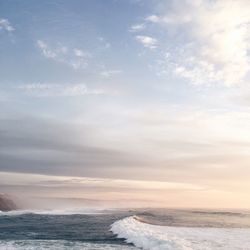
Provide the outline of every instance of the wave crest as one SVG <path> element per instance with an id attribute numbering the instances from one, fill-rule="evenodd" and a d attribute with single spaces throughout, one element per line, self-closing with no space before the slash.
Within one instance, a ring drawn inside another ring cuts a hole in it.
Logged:
<path id="1" fill-rule="evenodd" d="M 111 231 L 119 238 L 125 238 L 127 243 L 132 243 L 137 247 L 147 250 L 243 250 L 250 249 L 250 228 L 215 228 L 181 227 L 174 227 L 154 225 L 145 223 L 140 220 L 140 217 L 132 216 L 115 222 L 111 226 Z"/>

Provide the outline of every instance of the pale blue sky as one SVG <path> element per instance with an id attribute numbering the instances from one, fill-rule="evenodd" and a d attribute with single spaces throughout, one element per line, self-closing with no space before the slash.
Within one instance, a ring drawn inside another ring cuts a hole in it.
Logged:
<path id="1" fill-rule="evenodd" d="M 243 185 L 248 185 L 250 156 L 249 151 L 250 144 L 249 85 L 249 40 L 250 6 L 248 1 L 242 0 L 238 1 L 230 0 L 213 1 L 207 0 L 184 1 L 172 0 L 167 1 L 113 0 L 31 1 L 33 0 L 0 1 L 0 171 L 17 173 L 40 174 L 55 176 L 70 176 L 147 181 L 159 181 L 169 183 L 176 183 L 177 190 L 180 184 L 195 190 L 208 190 L 215 192 L 230 192 L 235 184 L 245 197 Z"/>

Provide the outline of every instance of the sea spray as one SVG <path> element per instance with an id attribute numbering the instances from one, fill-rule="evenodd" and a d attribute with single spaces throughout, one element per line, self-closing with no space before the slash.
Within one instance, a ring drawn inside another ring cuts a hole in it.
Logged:
<path id="1" fill-rule="evenodd" d="M 209 228 L 187 227 L 175 227 L 154 225 L 145 223 L 138 220 L 138 217 L 132 216 L 121 220 L 117 221 L 111 225 L 111 231 L 119 238 L 125 238 L 127 243 L 132 243 L 136 246 L 146 250 L 243 250 L 250 249 L 250 228 Z"/>

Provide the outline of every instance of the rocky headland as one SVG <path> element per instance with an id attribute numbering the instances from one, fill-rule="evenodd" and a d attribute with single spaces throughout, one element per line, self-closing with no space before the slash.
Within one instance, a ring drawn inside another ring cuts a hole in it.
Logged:
<path id="1" fill-rule="evenodd" d="M 0 211 L 4 212 L 18 209 L 18 207 L 17 206 L 9 196 L 4 194 L 0 194 Z"/>

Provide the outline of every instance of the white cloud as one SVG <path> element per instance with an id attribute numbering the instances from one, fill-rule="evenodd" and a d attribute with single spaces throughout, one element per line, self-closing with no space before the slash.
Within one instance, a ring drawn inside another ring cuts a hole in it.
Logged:
<path id="1" fill-rule="evenodd" d="M 250 2 L 246 0 L 225 0 L 215 1 L 203 0 L 191 1 L 187 0 L 182 2 L 173 0 L 171 6 L 166 7 L 165 14 L 148 16 L 147 20 L 165 27 L 168 35 L 173 43 L 176 43 L 176 49 L 169 51 L 170 55 L 166 64 L 176 74 L 189 80 L 194 83 L 222 83 L 226 85 L 232 85 L 242 83 L 250 69 L 249 51 L 250 31 Z M 171 29 L 176 32 L 167 32 Z"/>
<path id="2" fill-rule="evenodd" d="M 53 49 L 50 49 L 46 43 L 43 41 L 39 40 L 37 41 L 37 45 L 41 50 L 42 54 L 47 58 L 56 58 L 57 56 L 57 52 L 52 50 Z"/>
<path id="3" fill-rule="evenodd" d="M 76 70 L 78 70 L 85 69 L 88 65 L 88 60 L 91 56 L 90 54 L 81 50 L 82 49 L 74 48 L 72 49 L 62 45 L 57 45 L 53 47 L 49 45 L 45 42 L 41 40 L 37 40 L 37 45 L 41 52 L 43 56 L 47 58 L 67 65 L 71 67 Z"/>
<path id="4" fill-rule="evenodd" d="M 157 48 L 157 43 L 158 43 L 157 39 L 154 38 L 149 36 L 144 36 L 138 35 L 137 37 L 136 35 L 136 40 L 141 43 L 144 47 L 151 49 L 153 49 Z"/>
<path id="5" fill-rule="evenodd" d="M 157 15 L 151 15 L 149 16 L 144 20 L 149 21 L 154 23 L 158 23 L 160 20 L 160 19 Z"/>
<path id="6" fill-rule="evenodd" d="M 74 50 L 73 48 L 73 51 L 75 55 L 75 56 L 80 57 L 89 57 L 90 59 L 91 55 L 92 54 L 83 51 L 83 50 L 75 48 Z"/>
<path id="7" fill-rule="evenodd" d="M 106 94 L 106 92 L 102 89 L 95 88 L 93 89 L 88 88 L 85 84 L 64 84 L 44 83 L 33 83 L 31 84 L 25 84 L 18 87 L 21 90 L 28 94 L 39 97 L 67 97 L 74 96 L 95 95 L 99 95 Z"/>
<path id="8" fill-rule="evenodd" d="M 8 32 L 13 32 L 15 29 L 14 28 L 7 19 L 0 19 L 0 30 L 4 30 Z"/>
<path id="9" fill-rule="evenodd" d="M 142 23 L 140 24 L 136 24 L 131 26 L 129 31 L 132 32 L 138 32 L 144 30 L 146 26 L 144 25 L 146 24 Z"/>
<path id="10" fill-rule="evenodd" d="M 74 49 L 74 51 L 75 55 L 79 57 L 83 57 L 84 55 L 83 51 L 79 49 Z"/>

